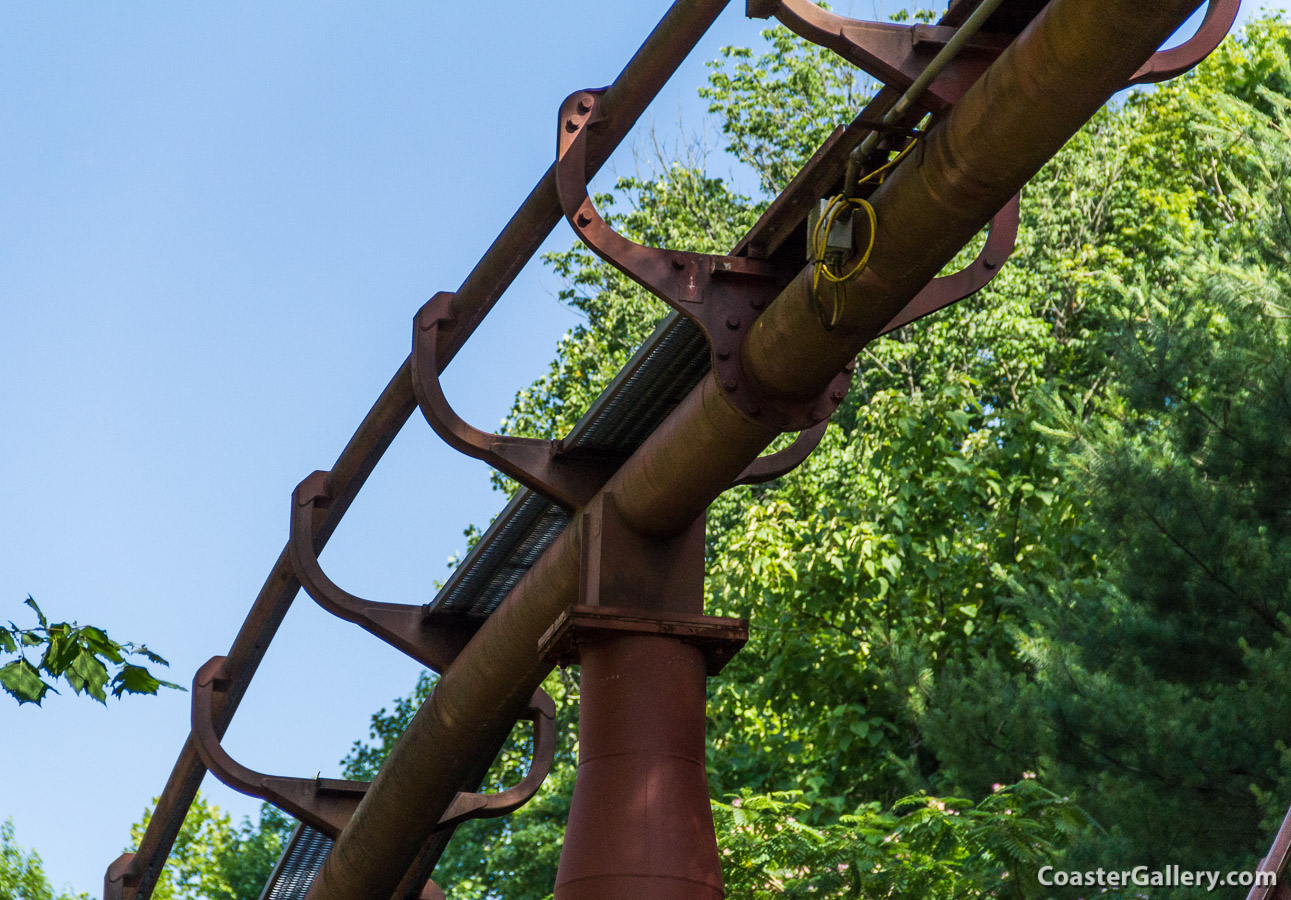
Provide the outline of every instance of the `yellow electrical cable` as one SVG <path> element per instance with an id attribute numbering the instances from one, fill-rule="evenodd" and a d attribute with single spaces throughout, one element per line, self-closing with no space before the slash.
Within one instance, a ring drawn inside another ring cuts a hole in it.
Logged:
<path id="1" fill-rule="evenodd" d="M 814 266 L 812 288 L 812 295 L 822 326 L 831 332 L 841 320 L 843 312 L 839 289 L 835 287 L 833 307 L 827 318 L 820 296 L 819 289 L 821 278 L 836 285 L 852 280 L 868 265 L 875 244 L 877 228 L 877 217 L 873 206 L 865 199 L 848 197 L 843 193 L 829 200 L 813 228 L 810 238 Z M 834 273 L 826 259 L 828 234 L 841 215 L 851 207 L 865 210 L 869 222 L 868 243 L 858 262 L 845 274 Z M 917 142 L 916 138 L 888 162 L 859 179 L 858 186 L 865 183 L 895 167 L 913 148 Z"/>
<path id="2" fill-rule="evenodd" d="M 917 138 L 912 141 L 893 158 L 883 165 L 864 176 L 859 179 L 857 183 L 858 186 L 866 183 L 876 176 L 886 172 L 897 165 L 917 144 Z M 882 177 L 879 182 L 882 183 Z"/>
<path id="3" fill-rule="evenodd" d="M 838 289 L 835 290 L 835 301 L 827 319 L 820 300 L 819 287 L 821 278 L 837 285 L 855 278 L 867 265 L 874 247 L 877 227 L 877 217 L 872 205 L 867 200 L 839 195 L 829 201 L 817 222 L 811 236 L 814 266 L 812 293 L 822 325 L 827 330 L 832 331 L 841 319 L 843 306 L 838 300 Z M 825 258 L 827 237 L 834 224 L 844 211 L 857 207 L 865 210 L 869 223 L 867 246 L 856 265 L 844 274 L 834 273 Z"/>

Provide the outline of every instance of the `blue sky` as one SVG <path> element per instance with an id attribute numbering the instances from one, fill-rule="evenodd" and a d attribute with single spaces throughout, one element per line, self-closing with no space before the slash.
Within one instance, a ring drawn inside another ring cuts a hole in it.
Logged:
<path id="1" fill-rule="evenodd" d="M 550 3 L 432 4 L 430 0 L 94 4 L 8 1 L 0 12 L 0 306 L 7 318 L 0 335 L 0 617 L 29 622 L 20 601 L 31 592 L 55 618 L 103 624 L 116 638 L 143 641 L 170 658 L 172 679 L 186 684 L 205 659 L 225 652 L 286 538 L 290 491 L 311 470 L 328 467 L 408 351 L 412 315 L 431 294 L 456 287 L 552 159 L 556 105 L 571 91 L 610 82 L 667 6 L 662 2 L 607 5 L 586 0 Z M 188 694 L 170 693 L 101 706 L 85 699 L 52 696 L 41 710 L 0 701 L 0 819 L 13 816 L 21 844 L 39 849 L 54 880 L 98 895 L 104 868 L 127 845 L 129 825 L 161 789 L 188 730 Z M 285 622 L 225 740 L 235 757 L 276 774 L 330 774 L 375 710 L 413 685 L 417 667 L 357 629 L 326 615 L 302 595 Z M 452 454 L 415 418 L 378 467 L 322 558 L 333 578 L 353 592 L 379 600 L 426 602 L 470 523 L 484 523 L 501 505 L 483 465 Z M 451 397 L 470 420 L 489 427 L 502 417 L 514 392 L 539 374 L 574 317 L 556 302 L 557 279 L 533 263 L 445 376 Z M 721 45 L 753 42 L 760 28 L 734 3 L 643 120 L 665 137 L 703 127 L 703 106 L 693 94 Z M 259 805 L 207 779 L 208 796 L 239 816 Z M 630 139 L 597 184 L 635 170 Z M 852 14 L 875 17 L 895 4 L 856 0 Z M 572 236 L 562 226 L 547 246 L 566 247 Z"/>

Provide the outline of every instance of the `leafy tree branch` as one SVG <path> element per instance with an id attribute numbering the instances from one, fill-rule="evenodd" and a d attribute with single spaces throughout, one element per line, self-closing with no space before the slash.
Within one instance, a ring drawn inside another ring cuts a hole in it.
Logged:
<path id="1" fill-rule="evenodd" d="M 0 632 L 0 659 L 14 657 L 0 667 L 0 687 L 20 704 L 29 703 L 40 705 L 48 692 L 59 693 L 53 684 L 62 679 L 77 695 L 87 694 L 104 705 L 109 694 L 118 698 L 126 694 L 156 694 L 162 687 L 183 690 L 179 685 L 157 678 L 146 666 L 132 660 L 145 661 L 154 665 L 167 666 L 167 661 L 141 644 L 115 642 L 102 628 L 75 623 L 51 622 L 30 595 L 24 603 L 36 614 L 37 625 L 24 629 L 11 621 Z"/>

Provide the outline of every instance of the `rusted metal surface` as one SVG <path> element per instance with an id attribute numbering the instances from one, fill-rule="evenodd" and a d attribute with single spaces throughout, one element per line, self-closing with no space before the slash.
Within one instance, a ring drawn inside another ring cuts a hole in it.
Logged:
<path id="1" fill-rule="evenodd" d="M 745 414 L 775 427 L 779 431 L 800 431 L 827 419 L 844 397 L 851 380 L 850 370 L 842 371 L 814 398 L 785 405 L 758 393 L 741 374 L 736 350 L 751 325 L 792 276 L 792 270 L 758 259 L 645 247 L 618 234 L 606 223 L 587 194 L 584 163 L 589 134 L 605 121 L 599 90 L 578 91 L 563 102 L 558 115 L 557 186 L 563 210 L 575 233 L 590 249 L 698 326 L 710 345 L 712 370 L 733 402 Z"/>
<path id="2" fill-rule="evenodd" d="M 588 646 L 623 635 L 648 635 L 668 637 L 699 649 L 704 659 L 706 676 L 716 676 L 748 641 L 748 620 L 685 613 L 652 611 L 644 614 L 639 608 L 578 605 L 565 610 L 539 642 L 539 654 L 559 666 L 578 665 L 583 650 Z"/>
<path id="3" fill-rule="evenodd" d="M 782 450 L 760 457 L 749 465 L 736 480 L 734 484 L 758 484 L 777 479 L 796 468 L 815 450 L 828 428 L 829 420 L 826 419 L 801 431 L 790 445 Z"/>
<path id="4" fill-rule="evenodd" d="M 871 267 L 848 286 L 843 326 L 825 332 L 810 305 L 810 271 L 802 272 L 755 323 L 740 348 L 745 370 L 763 387 L 790 400 L 814 397 L 868 341 L 873 339 L 1097 109 L 1128 80 L 1196 7 L 1194 0 L 1162 0 L 1145 9 L 1137 0 L 1108 0 L 1095 6 L 1082 0 L 1054 0 L 924 140 L 925 153 L 912 155 L 873 196 L 880 226 Z M 578 591 L 582 520 L 578 514 L 487 620 L 409 724 L 322 871 L 309 896 L 318 900 L 384 895 L 421 844 L 417 815 L 446 804 L 464 763 L 477 753 L 483 735 L 496 732 L 548 670 L 537 654 L 537 643 Z M 608 482 L 619 513 L 641 535 L 670 535 L 684 529 L 734 480 L 775 436 L 775 431 L 736 410 L 713 377 L 706 378 Z"/>
<path id="5" fill-rule="evenodd" d="M 593 177 L 662 87 L 727 5 L 730 0 L 676 0 L 642 47 L 605 92 L 605 109 L 612 111 L 612 120 L 589 149 L 586 176 Z M 560 219 L 554 163 L 454 295 L 452 307 L 460 329 L 449 345 L 456 351 L 532 256 Z"/>
<path id="6" fill-rule="evenodd" d="M 1291 900 L 1291 886 L 1286 885 L 1286 874 L 1291 856 L 1291 811 L 1288 811 L 1276 835 L 1273 843 L 1266 857 L 1260 861 L 1257 871 L 1263 873 L 1272 873 L 1274 877 L 1272 884 L 1255 884 L 1248 893 L 1247 900 Z"/>
<path id="7" fill-rule="evenodd" d="M 972 45 L 984 26 L 1005 4 L 1006 0 L 981 0 L 978 6 L 960 26 L 949 29 L 949 37 L 883 118 L 882 122 L 898 124 L 910 121 L 910 117 L 919 115 L 918 110 L 928 104 L 928 96 L 944 74 L 962 70 L 964 62 L 974 54 Z M 881 166 L 886 160 L 875 157 L 876 151 L 882 150 L 880 133 L 874 132 L 849 154 L 844 191 L 848 198 L 857 196 L 868 179 L 862 177 L 868 161 L 874 159 L 874 166 Z M 962 76 L 951 84 L 955 101 L 959 99 L 966 87 L 977 80 L 971 69 L 966 78 Z"/>
<path id="8" fill-rule="evenodd" d="M 555 710 L 553 700 L 540 688 L 531 699 L 521 718 L 531 720 L 534 726 L 531 764 L 529 770 L 519 783 L 512 787 L 497 793 L 460 792 L 439 819 L 438 828 L 456 825 L 471 819 L 499 817 L 515 811 L 528 802 L 541 786 L 550 770 L 555 753 Z"/>
<path id="9" fill-rule="evenodd" d="M 701 649 L 673 637 L 629 632 L 586 642 L 580 648 L 580 711 L 578 772 L 554 892 L 555 900 L 720 900 L 723 896 L 721 869 L 708 795 L 705 765 L 705 701 L 706 663 Z"/>
<path id="10" fill-rule="evenodd" d="M 611 494 L 601 494 L 586 511 L 579 605 L 565 611 L 540 642 L 539 654 L 562 664 L 580 664 L 579 753 L 577 774 L 555 887 L 556 900 L 659 900 L 709 900 L 723 896 L 720 864 L 708 797 L 705 760 L 705 684 L 747 641 L 748 621 L 703 616 L 704 521 L 702 516 L 677 535 L 655 539 L 632 531 L 618 514 Z"/>
<path id="11" fill-rule="evenodd" d="M 322 607 L 336 616 L 358 625 L 436 672 L 444 671 L 474 633 L 476 624 L 463 617 L 438 616 L 433 622 L 427 620 L 425 605 L 385 603 L 368 601 L 346 592 L 329 578 L 319 563 L 313 540 L 315 518 L 326 511 L 330 501 L 326 492 L 326 472 L 316 471 L 299 484 L 292 495 L 289 554 L 294 572 L 307 593 Z"/>
<path id="12" fill-rule="evenodd" d="M 833 333 L 822 328 L 815 315 L 809 273 L 800 276 L 755 325 L 743 347 L 742 362 L 748 375 L 766 390 L 798 396 L 885 327 L 909 302 L 911 284 L 924 283 L 944 265 L 947 255 L 963 245 L 983 226 L 983 203 L 994 205 L 1018 192 L 1029 177 L 1060 149 L 1079 123 L 1091 116 L 1181 23 L 1197 4 L 1190 2 L 1155 3 L 1147 7 L 1121 0 L 1096 5 L 1054 1 L 940 124 L 921 141 L 922 151 L 914 155 L 870 197 L 879 213 L 874 251 L 867 269 L 845 286 L 843 319 Z"/>
<path id="13" fill-rule="evenodd" d="M 323 834 L 335 838 L 346 824 L 368 786 L 366 782 L 332 779 L 271 776 L 250 769 L 233 760 L 221 745 L 212 721 L 212 700 L 214 695 L 227 690 L 229 682 L 220 669 L 226 658 L 216 656 L 199 669 L 193 681 L 191 711 L 192 729 L 203 761 L 209 770 L 226 785 L 242 793 L 267 800 Z"/>
<path id="14" fill-rule="evenodd" d="M 987 32 L 1016 34 L 1026 27 L 1042 10 L 1049 0 L 1010 0 L 994 12 L 984 26 Z M 940 24 L 957 27 L 963 24 L 980 5 L 979 0 L 951 0 L 946 14 Z"/>
<path id="15" fill-rule="evenodd" d="M 981 251 L 971 264 L 959 272 L 934 279 L 923 289 L 879 333 L 887 334 L 918 319 L 965 299 L 984 288 L 1000 271 L 1016 245 L 1020 216 L 1020 196 L 1016 195 L 991 220 L 988 237 Z"/>
<path id="16" fill-rule="evenodd" d="M 583 510 L 578 604 L 585 606 L 637 607 L 684 613 L 701 613 L 703 606 L 704 541 L 705 521 L 702 515 L 678 532 L 664 536 L 645 536 L 631 528 L 618 512 L 614 496 L 608 492 L 600 495 Z"/>
<path id="17" fill-rule="evenodd" d="M 138 878 L 132 872 L 132 864 L 136 854 L 127 852 L 120 856 L 110 864 L 105 874 L 103 895 L 105 900 L 123 900 L 125 889 L 134 890 Z"/>
<path id="18" fill-rule="evenodd" d="M 416 748 L 438 740 L 449 755 L 415 764 L 400 747 L 382 772 L 338 844 L 338 853 L 370 871 L 382 859 L 395 861 L 366 883 L 345 877 L 347 862 L 328 863 L 318 896 L 371 896 L 372 884 L 388 885 L 421 854 L 397 890 L 400 897 L 414 897 L 442 847 L 447 831 L 424 835 L 426 808 L 447 809 L 464 785 L 479 782 L 502 738 L 525 706 L 524 686 L 544 670 L 534 651 L 538 638 L 577 590 L 582 521 L 576 512 L 545 555 L 528 570 L 483 633 L 468 646 L 400 743 Z M 874 194 L 889 232 L 900 234 L 917 211 L 920 190 L 933 198 L 924 226 L 946 213 L 946 201 L 957 201 L 945 240 L 921 241 L 919 232 L 883 243 L 884 255 L 906 249 L 910 260 L 888 255 L 881 273 L 868 272 L 849 288 L 847 328 L 825 343 L 826 357 L 863 343 L 906 314 L 898 304 L 936 271 L 927 268 L 957 240 L 971 218 L 981 227 L 992 201 L 1003 205 L 998 175 L 1024 182 L 1035 160 L 1018 138 L 1018 111 L 1034 100 L 1043 113 L 1036 123 L 1039 152 L 1055 152 L 1054 138 L 1086 111 L 1080 101 L 1071 112 L 1053 107 L 1064 95 L 1039 79 L 1036 96 L 1027 93 L 1018 73 L 1047 75 L 1046 64 L 1071 81 L 1092 83 L 1076 100 L 1094 98 L 1105 86 L 1101 65 L 1126 59 L 1165 37 L 1158 27 L 1188 5 L 1177 0 L 1141 12 L 1143 35 L 1129 35 L 1127 0 L 1115 0 L 1099 38 L 1105 45 L 1102 58 L 1090 48 L 1091 16 L 1067 15 L 1068 33 L 1049 22 L 1046 47 L 1031 33 L 1023 40 L 1039 49 L 991 86 L 989 95 L 1009 108 L 1004 122 L 991 122 L 983 102 L 978 119 L 960 123 L 963 148 L 977 142 L 1001 156 L 1000 174 L 971 153 L 923 185 L 891 187 L 900 176 Z M 609 484 L 633 530 L 662 537 L 679 532 L 725 486 L 759 468 L 768 473 L 804 455 L 803 448 L 759 464 L 753 459 L 777 432 L 732 405 L 719 380 L 707 376 Z M 212 733 L 220 737 L 299 585 L 293 572 L 313 557 L 312 585 L 337 608 L 353 613 L 355 599 L 327 581 L 316 557 L 364 481 L 415 407 L 410 358 L 401 367 L 325 479 L 321 502 L 311 504 L 312 554 L 281 554 L 225 662 L 228 690 L 211 697 Z M 599 166 L 725 3 L 680 1 L 602 99 L 607 119 L 589 133 L 582 182 Z M 559 218 L 553 165 L 450 301 L 454 328 L 436 347 L 437 371 L 444 368 Z M 798 326 L 804 276 L 798 275 L 762 322 L 741 341 L 737 372 L 779 404 L 802 404 L 813 399 L 806 386 L 825 383 L 811 364 L 781 382 L 778 370 L 795 367 L 817 335 Z M 851 127 L 840 130 L 736 251 L 758 260 L 793 252 L 803 208 L 827 191 L 811 191 L 816 182 L 827 186 L 859 135 L 886 128 L 893 135 L 908 134 L 911 122 L 877 123 L 875 118 L 895 101 L 895 91 L 884 91 Z M 205 771 L 190 735 L 138 851 L 113 863 L 105 882 L 105 897 L 147 897 Z M 1149 59 L 1127 77 L 1164 78 L 1208 52 L 1231 23 L 1237 0 L 1212 0 L 1202 30 L 1182 48 Z M 986 27 L 1007 34 L 1020 29 L 1042 5 L 1041 0 L 1008 0 Z M 420 811 L 387 800 L 409 787 L 425 791 Z M 962 23 L 975 3 L 955 2 L 941 25 Z M 947 35 L 928 30 L 921 43 L 933 48 Z M 435 651 L 443 664 L 458 650 Z M 967 285 L 984 273 L 979 269 L 960 280 Z M 935 162 L 939 167 L 954 155 L 947 150 Z M 1073 6 L 1073 0 L 1054 0 L 1057 7 Z M 946 126 L 930 135 L 945 139 Z M 856 300 L 871 307 L 858 314 Z"/>
<path id="19" fill-rule="evenodd" d="M 369 782 L 334 779 L 273 776 L 255 771 L 235 761 L 221 746 L 212 722 L 212 696 L 228 689 L 229 679 L 222 673 L 223 657 L 214 657 L 199 669 L 192 687 L 192 731 L 203 761 L 211 773 L 236 791 L 268 801 L 323 834 L 334 839 L 348 822 L 369 786 Z M 439 816 L 437 828 L 453 826 L 469 819 L 497 817 L 508 814 L 526 803 L 538 790 L 549 771 L 554 758 L 554 704 L 548 695 L 540 689 L 535 692 L 522 717 L 534 723 L 533 754 L 530 770 L 516 786 L 495 794 L 459 792 L 444 813 Z"/>
<path id="20" fill-rule="evenodd" d="M 675 311 L 664 319 L 602 393 L 562 443 L 568 447 L 586 451 L 605 451 L 625 455 L 637 449 L 645 438 L 707 373 L 710 355 L 701 330 Z M 431 603 L 432 614 L 487 616 L 570 521 L 566 511 L 524 488 L 509 502 Z M 895 135 L 911 135 L 907 127 L 879 122 L 898 96 L 897 90 L 882 89 L 848 126 L 837 128 L 729 254 L 757 259 L 773 258 L 777 266 L 800 266 L 805 250 L 803 220 L 819 198 L 839 193 L 849 151 L 876 128 Z M 804 458 L 825 430 L 820 425 L 800 433 L 792 448 L 750 464 L 737 483 L 756 483 L 780 476 Z M 997 239 L 1007 232 L 998 220 L 990 226 Z M 935 280 L 926 290 L 945 294 Z M 911 303 L 921 307 L 922 297 Z M 983 266 L 980 259 L 971 268 Z"/>
<path id="21" fill-rule="evenodd" d="M 1178 76 L 1194 68 L 1215 50 L 1234 26 L 1240 7 L 1241 0 L 1209 0 L 1206 12 L 1196 33 L 1181 45 L 1157 53 L 1131 77 L 1129 84 L 1158 83 Z"/>
<path id="22" fill-rule="evenodd" d="M 790 30 L 809 41 L 826 47 L 891 88 L 903 91 L 915 83 L 937 53 L 954 35 L 957 29 L 948 25 L 906 25 L 850 19 L 822 8 L 809 0 L 748 0 L 747 9 L 750 16 L 760 18 L 774 17 Z M 946 113 L 1012 40 L 1016 31 L 1001 34 L 983 33 L 974 36 L 957 56 L 932 82 L 922 94 L 921 102 L 930 113 Z"/>
<path id="23" fill-rule="evenodd" d="M 471 426 L 456 414 L 443 393 L 438 367 L 438 349 L 444 333 L 452 334 L 456 323 L 452 313 L 452 294 L 440 293 L 425 304 L 414 319 L 412 363 L 413 386 L 420 408 L 431 427 L 448 445 L 464 454 L 484 461 L 497 470 L 571 510 L 586 504 L 604 484 L 622 461 L 622 456 L 597 452 L 583 453 L 566 449 L 561 441 L 492 434 Z"/>
<path id="24" fill-rule="evenodd" d="M 599 170 L 667 79 L 727 5 L 728 0 L 677 0 L 607 92 L 606 105 L 614 112 L 614 122 L 599 134 L 588 154 L 588 170 Z M 459 323 L 452 341 L 443 347 L 440 369 L 445 368 L 477 324 L 484 318 L 561 217 L 551 166 L 454 295 L 454 313 Z M 368 476 L 416 407 L 411 384 L 410 360 L 405 360 L 333 465 L 327 477 L 328 511 L 315 522 L 315 549 L 320 552 Z M 125 900 L 145 900 L 151 892 L 206 772 L 191 734 L 180 752 L 138 849 L 129 863 L 104 875 Z M 226 668 L 231 677 L 230 690 L 216 699 L 213 717 L 217 732 L 221 737 L 299 587 L 285 549 L 278 558 L 227 655 Z"/>

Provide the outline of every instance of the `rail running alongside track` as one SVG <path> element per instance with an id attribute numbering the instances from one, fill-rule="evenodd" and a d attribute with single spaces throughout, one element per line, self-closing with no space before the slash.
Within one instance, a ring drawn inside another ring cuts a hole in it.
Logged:
<path id="1" fill-rule="evenodd" d="M 1016 238 L 1016 193 L 1109 97 L 1128 83 L 1170 77 L 1198 62 L 1231 27 L 1238 0 L 1211 0 L 1198 37 L 1162 55 L 1154 52 L 1201 0 L 1161 0 L 1147 8 L 1136 0 L 1005 0 L 947 68 L 901 113 L 898 102 L 981 3 L 958 0 L 937 26 L 896 26 L 846 21 L 802 0 L 749 0 L 751 15 L 776 15 L 797 32 L 837 50 L 888 83 L 854 121 L 839 127 L 731 253 L 727 267 L 756 269 L 770 286 L 744 315 L 722 314 L 739 341 L 718 349 L 711 324 L 685 304 L 664 320 L 565 440 L 548 448 L 547 470 L 581 458 L 600 460 L 599 482 L 572 500 L 526 487 L 518 493 L 424 611 L 353 606 L 352 622 L 420 642 L 418 628 L 446 636 L 426 661 L 443 675 L 374 781 L 337 820 L 336 841 L 308 891 L 315 899 L 435 896 L 429 879 L 456 821 L 447 812 L 477 788 L 501 744 L 551 667 L 538 653 L 538 640 L 577 597 L 589 495 L 612 506 L 632 530 L 660 539 L 685 531 L 714 497 L 739 480 L 772 477 L 803 454 L 757 461 L 758 454 L 782 431 L 820 426 L 846 386 L 839 374 L 867 341 L 979 289 L 999 268 Z M 571 97 L 561 162 L 552 165 L 458 290 L 418 317 L 417 335 L 434 328 L 432 363 L 405 360 L 330 471 L 310 477 L 311 491 L 293 501 L 300 523 L 298 542 L 282 551 L 230 651 L 209 674 L 221 688 L 208 696 L 209 727 L 187 739 L 138 850 L 114 862 L 105 880 L 105 898 L 148 898 L 218 743 L 301 583 L 302 559 L 316 558 L 377 462 L 419 403 L 435 425 L 424 394 L 563 215 L 596 250 L 595 220 L 569 186 L 593 175 L 725 6 L 724 0 L 678 0 L 610 88 Z M 915 154 L 868 194 L 877 216 L 869 265 L 836 297 L 838 320 L 828 329 L 817 315 L 807 224 L 819 200 L 843 191 L 849 157 L 869 139 L 868 169 L 888 158 L 930 112 L 934 116 Z M 944 281 L 933 276 L 984 226 L 992 222 L 991 238 L 973 267 Z M 626 250 L 614 262 L 654 290 L 669 290 L 649 273 L 657 258 Z M 684 266 L 721 265 L 721 258 L 667 251 Z M 484 440 L 480 453 L 505 452 Z M 525 446 L 526 461 L 543 448 Z"/>

